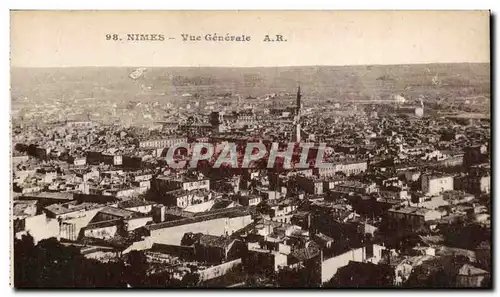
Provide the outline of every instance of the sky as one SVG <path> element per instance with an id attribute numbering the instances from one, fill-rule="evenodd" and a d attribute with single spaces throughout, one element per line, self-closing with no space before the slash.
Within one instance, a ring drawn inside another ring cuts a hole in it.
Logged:
<path id="1" fill-rule="evenodd" d="M 489 27 L 489 11 L 483 11 L 162 11 L 12 11 L 11 16 L 11 67 L 65 67 L 90 66 L 165 67 L 260 67 L 322 65 L 354 65 L 479 62 L 486 63 L 490 62 Z M 247 42 L 216 42 L 203 40 L 205 34 L 220 35 L 247 35 L 252 39 Z M 126 36 L 133 33 L 150 34 L 164 34 L 166 41 L 126 42 Z M 283 35 L 287 42 L 263 42 L 266 33 L 272 37 L 277 34 Z M 183 42 L 180 34 L 200 35 L 203 41 Z M 106 40 L 106 34 L 118 34 L 121 41 Z"/>

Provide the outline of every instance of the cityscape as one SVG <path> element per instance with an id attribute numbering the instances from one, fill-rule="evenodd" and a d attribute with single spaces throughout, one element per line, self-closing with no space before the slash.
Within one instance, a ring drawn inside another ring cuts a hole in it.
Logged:
<path id="1" fill-rule="evenodd" d="M 491 288 L 491 139 L 490 64 L 477 63 L 222 68 L 210 67 L 118 67 L 12 68 L 11 77 L 11 231 L 13 235 L 12 281 L 16 288 L 312 288 Z"/>

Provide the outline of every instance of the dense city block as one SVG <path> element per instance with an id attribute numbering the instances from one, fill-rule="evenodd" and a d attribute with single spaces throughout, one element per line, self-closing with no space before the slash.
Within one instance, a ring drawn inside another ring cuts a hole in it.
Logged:
<path id="1" fill-rule="evenodd" d="M 116 68 L 14 69 L 12 76 L 12 230 L 14 234 L 14 283 L 16 287 L 240 287 L 491 287 L 491 196 L 490 192 L 491 134 L 489 64 L 431 64 L 425 65 L 267 68 L 144 68 L 134 69 Z M 246 148 L 249 143 L 260 143 L 269 153 L 274 143 L 281 153 L 291 148 L 290 160 L 279 155 L 269 167 L 270 153 L 243 165 Z M 197 143 L 211 144 L 212 155 L 190 166 Z M 236 161 L 214 165 L 229 144 L 236 148 Z M 318 166 L 317 152 L 321 150 L 324 166 Z"/>

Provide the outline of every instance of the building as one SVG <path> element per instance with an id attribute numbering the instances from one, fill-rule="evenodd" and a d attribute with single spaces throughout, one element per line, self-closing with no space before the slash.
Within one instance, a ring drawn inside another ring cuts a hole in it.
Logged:
<path id="1" fill-rule="evenodd" d="M 105 207 L 104 205 L 93 203 L 79 203 L 75 201 L 58 204 L 53 204 L 46 207 L 43 210 L 46 214 L 48 218 L 54 218 L 59 222 L 58 225 L 59 237 L 62 238 L 72 240 L 77 240 L 82 229 L 87 226 L 97 213 Z"/>
<path id="2" fill-rule="evenodd" d="M 323 188 L 325 192 L 334 189 L 336 185 L 340 184 L 346 181 L 346 178 L 342 176 L 329 176 L 331 177 L 326 177 L 322 179 L 323 181 Z"/>
<path id="3" fill-rule="evenodd" d="M 51 204 L 60 203 L 70 202 L 75 199 L 75 195 L 74 193 L 66 192 L 39 192 L 41 193 L 20 196 L 18 199 L 21 200 L 34 200 L 38 201 L 38 206 L 43 207 Z"/>
<path id="4" fill-rule="evenodd" d="M 162 193 L 173 190 L 178 190 L 180 189 L 186 191 L 190 191 L 200 189 L 210 190 L 210 180 L 205 178 L 186 177 L 186 176 L 175 177 L 159 176 L 154 179 L 154 184 L 156 192 Z"/>
<path id="5" fill-rule="evenodd" d="M 311 212 L 307 211 L 297 211 L 297 212 L 293 214 L 290 223 L 299 226 L 304 229 L 309 229 L 311 226 Z"/>
<path id="6" fill-rule="evenodd" d="M 486 176 L 483 176 L 478 179 L 477 184 L 479 184 L 479 191 L 482 193 L 490 194 L 490 181 L 491 179 L 489 175 Z"/>
<path id="7" fill-rule="evenodd" d="M 477 146 L 473 146 L 465 148 L 464 153 L 463 159 L 463 163 L 466 168 L 470 168 L 471 166 L 483 163 L 488 163 L 488 151 L 486 145 L 475 145 Z"/>
<path id="8" fill-rule="evenodd" d="M 19 239 L 24 235 L 28 234 L 32 236 L 35 244 L 41 240 L 46 239 L 53 237 L 59 239 L 60 229 L 58 220 L 53 218 L 47 217 L 46 213 L 41 214 L 32 216 L 18 216 L 14 218 L 13 222 L 13 226 L 15 237 Z"/>
<path id="9" fill-rule="evenodd" d="M 221 263 L 234 260 L 240 257 L 243 246 L 240 241 L 229 237 L 209 235 L 200 233 L 186 233 L 181 240 L 181 246 L 194 246 L 194 256 L 195 260 L 205 263 Z"/>
<path id="10" fill-rule="evenodd" d="M 196 135 L 208 135 L 214 132 L 220 132 L 224 131 L 225 127 L 224 125 L 211 126 L 213 125 L 209 123 L 193 123 L 195 124 L 187 125 L 182 125 L 180 126 L 181 130 L 185 131 L 188 133 L 193 133 Z"/>
<path id="11" fill-rule="evenodd" d="M 69 162 L 75 166 L 85 166 L 87 163 L 87 158 L 84 156 L 80 156 L 82 157 L 71 157 L 68 159 L 68 163 Z"/>
<path id="12" fill-rule="evenodd" d="M 424 116 L 424 106 L 422 101 L 420 106 L 406 105 L 396 105 L 393 109 L 396 114 L 403 116 L 417 117 L 419 118 Z"/>
<path id="13" fill-rule="evenodd" d="M 150 173 L 143 172 L 141 173 L 133 174 L 132 176 L 134 181 L 137 182 L 144 181 L 148 181 L 152 179 L 153 175 Z"/>
<path id="14" fill-rule="evenodd" d="M 30 144 L 27 151 L 28 155 L 35 157 L 42 160 L 48 159 L 51 149 L 38 145 L 36 145 L 32 144 L 31 146 Z"/>
<path id="15" fill-rule="evenodd" d="M 139 141 L 138 144 L 139 148 L 166 148 L 174 146 L 180 144 L 189 142 L 187 141 L 189 140 L 185 137 L 181 137 L 179 138 L 171 138 L 155 139 Z"/>
<path id="16" fill-rule="evenodd" d="M 372 193 L 377 192 L 377 187 L 375 183 L 367 184 L 361 182 L 355 181 L 345 181 L 336 185 L 335 186 L 333 190 L 336 192 L 346 193 L 347 194 L 351 193 L 358 194 L 368 194 Z"/>
<path id="17" fill-rule="evenodd" d="M 155 203 L 152 202 L 139 199 L 130 199 L 132 200 L 128 200 L 122 201 L 118 203 L 118 207 L 126 210 L 147 214 L 151 212 Z"/>
<path id="18" fill-rule="evenodd" d="M 331 283 L 330 284 L 343 288 L 388 288 L 393 287 L 396 277 L 394 269 L 390 265 L 384 264 L 375 264 L 368 262 L 349 261 L 348 265 L 339 268 Z"/>
<path id="19" fill-rule="evenodd" d="M 126 187 L 119 189 L 114 189 L 114 188 L 103 190 L 102 193 L 103 195 L 107 195 L 116 197 L 122 199 L 127 199 L 132 198 L 144 193 L 150 188 L 146 185 L 141 186 L 139 184 L 137 187 Z"/>
<path id="20" fill-rule="evenodd" d="M 294 121 L 295 125 L 295 129 L 293 133 L 293 141 L 297 143 L 301 143 L 301 118 L 300 120 L 302 106 L 301 101 L 302 94 L 301 93 L 300 86 L 299 86 L 297 91 L 296 100 L 296 106 L 295 119 Z"/>
<path id="21" fill-rule="evenodd" d="M 162 130 L 167 133 L 172 133 L 176 131 L 177 131 L 179 124 L 178 122 L 170 121 L 158 121 L 154 123 L 162 126 Z"/>
<path id="22" fill-rule="evenodd" d="M 465 191 L 469 193 L 476 194 L 484 193 L 485 194 L 490 194 L 490 184 L 491 178 L 489 174 L 485 175 L 468 175 L 455 177 L 455 182 L 457 189 Z"/>
<path id="23" fill-rule="evenodd" d="M 404 228 L 410 230 L 418 230 L 422 228 L 427 228 L 428 224 L 436 220 L 441 219 L 442 215 L 440 211 L 425 208 L 406 206 L 397 206 L 388 210 L 387 215 L 388 224 L 391 229 L 395 229 Z"/>
<path id="24" fill-rule="evenodd" d="M 163 204 L 170 206 L 176 206 L 183 209 L 188 207 L 206 202 L 212 200 L 212 192 L 204 189 L 187 190 L 179 189 L 171 191 L 165 193 L 163 198 L 161 198 Z"/>
<path id="25" fill-rule="evenodd" d="M 286 216 L 297 210 L 298 206 L 296 205 L 298 204 L 290 203 L 291 202 L 286 200 L 276 204 L 273 203 L 269 203 L 270 208 L 269 209 L 269 214 L 271 218 L 277 218 Z"/>
<path id="26" fill-rule="evenodd" d="M 235 176 L 231 178 L 222 179 L 218 180 L 212 180 L 211 184 L 211 188 L 213 191 L 229 193 L 233 193 L 235 194 L 239 192 L 240 191 L 241 177 L 239 176 Z"/>
<path id="27" fill-rule="evenodd" d="M 456 190 L 452 191 L 448 191 L 443 193 L 442 198 L 447 201 L 450 203 L 448 204 L 454 205 L 471 202 L 475 199 L 474 195 L 462 191 Z M 436 196 L 439 197 L 441 196 Z"/>
<path id="28" fill-rule="evenodd" d="M 436 163 L 436 166 L 452 167 L 457 166 L 462 166 L 463 164 L 464 158 L 464 154 L 462 153 L 456 153 L 452 155 L 448 155 L 447 158 Z"/>
<path id="29" fill-rule="evenodd" d="M 257 205 L 262 201 L 262 197 L 257 195 L 245 195 L 240 197 L 239 198 L 239 203 L 243 206 L 253 206 Z"/>
<path id="30" fill-rule="evenodd" d="M 66 127 L 75 129 L 88 129 L 94 127 L 96 124 L 91 121 L 72 121 L 66 123 Z"/>
<path id="31" fill-rule="evenodd" d="M 260 244 L 259 242 L 249 242 L 247 245 L 247 251 L 243 259 L 243 265 L 249 269 L 258 272 L 272 274 L 287 266 L 288 264 L 288 256 L 291 252 L 290 247 L 282 244 L 278 244 L 275 248 L 270 248 L 264 244 Z"/>
<path id="32" fill-rule="evenodd" d="M 319 232 L 313 235 L 313 239 L 320 247 L 329 249 L 332 245 L 334 242 L 334 240 L 330 237 Z"/>
<path id="33" fill-rule="evenodd" d="M 129 232 L 144 226 L 148 223 L 152 221 L 152 217 L 141 213 L 114 207 L 106 207 L 97 213 L 95 216 L 83 230 L 84 236 L 88 238 L 111 239 L 117 234 Z"/>
<path id="34" fill-rule="evenodd" d="M 468 288 L 479 287 L 483 286 L 490 276 L 488 272 L 479 268 L 473 266 L 469 264 L 464 264 L 459 270 L 456 279 L 456 283 L 457 287 L 464 287 Z"/>
<path id="35" fill-rule="evenodd" d="M 441 207 L 447 206 L 449 205 L 451 201 L 444 199 L 444 195 L 449 192 L 443 192 L 443 195 L 434 196 L 414 195 L 413 196 L 409 202 L 408 200 L 408 205 L 410 206 L 421 207 L 429 209 L 437 209 Z"/>
<path id="36" fill-rule="evenodd" d="M 35 216 L 37 212 L 37 201 L 35 200 L 15 200 L 13 203 L 13 209 L 12 213 L 13 217 L 14 220 L 18 219 L 22 219 L 28 217 Z"/>
<path id="37" fill-rule="evenodd" d="M 308 177 L 300 175 L 295 176 L 295 180 L 299 188 L 307 193 L 311 194 L 315 194 L 318 195 L 323 194 L 323 180 L 313 177 Z"/>
<path id="38" fill-rule="evenodd" d="M 363 160 L 351 160 L 345 161 L 340 162 L 330 163 L 326 166 L 322 168 L 315 168 L 315 174 L 320 177 L 329 177 L 334 176 L 340 173 L 342 173 L 347 176 L 354 175 L 361 173 L 366 171 L 368 167 L 367 162 Z"/>
<path id="39" fill-rule="evenodd" d="M 148 240 L 157 243 L 172 244 L 179 245 L 184 234 L 190 232 L 207 234 L 216 236 L 229 235 L 253 222 L 250 213 L 243 208 L 239 207 L 218 210 L 205 212 L 189 217 L 180 218 L 169 221 L 144 226 L 144 236 L 149 238 Z"/>
<path id="40" fill-rule="evenodd" d="M 339 269 L 348 265 L 350 261 L 363 262 L 367 262 L 375 264 L 378 264 L 382 258 L 382 252 L 385 248 L 385 247 L 375 244 L 370 243 L 363 246 L 353 248 L 349 248 L 348 245 L 340 247 L 333 245 L 333 249 L 324 249 L 322 254 L 321 275 L 322 284 L 331 280 L 335 275 Z"/>
<path id="41" fill-rule="evenodd" d="M 424 156 L 426 151 L 431 150 L 431 146 L 423 144 L 419 145 L 414 145 L 412 146 L 400 144 L 399 147 L 399 152 L 404 155 L 413 156 Z"/>
<path id="42" fill-rule="evenodd" d="M 118 154 L 112 154 L 94 151 L 88 151 L 87 154 L 86 159 L 86 163 L 89 164 L 98 165 L 102 163 L 108 165 L 113 165 L 118 166 L 123 164 L 123 156 Z"/>
<path id="43" fill-rule="evenodd" d="M 440 176 L 432 175 L 423 175 L 421 183 L 421 189 L 424 194 L 431 195 L 437 195 L 442 193 L 446 191 L 454 190 L 454 180 L 453 176 L 444 175 Z"/>
<path id="44" fill-rule="evenodd" d="M 487 242 L 484 241 L 479 244 L 480 245 L 476 247 L 475 252 L 476 260 L 480 267 L 486 268 L 487 270 L 491 271 L 491 267 L 492 263 L 491 259 L 492 255 L 491 248 L 491 244 Z"/>
<path id="45" fill-rule="evenodd" d="M 12 156 L 12 165 L 15 166 L 19 164 L 21 164 L 28 161 L 30 157 L 27 155 L 20 155 L 18 156 Z"/>
<path id="46" fill-rule="evenodd" d="M 421 174 L 422 173 L 418 170 L 407 170 L 409 171 L 404 171 L 405 180 L 409 182 L 413 182 L 418 180 L 420 178 Z"/>

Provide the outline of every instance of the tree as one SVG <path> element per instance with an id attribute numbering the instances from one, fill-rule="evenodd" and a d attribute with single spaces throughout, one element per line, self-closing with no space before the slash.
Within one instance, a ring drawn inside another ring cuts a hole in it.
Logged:
<path id="1" fill-rule="evenodd" d="M 74 286 L 75 280 L 75 268 L 86 260 L 80 253 L 78 249 L 74 247 L 68 247 L 61 245 L 54 237 L 40 241 L 37 245 L 38 275 L 39 281 L 41 286 L 50 287 L 70 287 Z"/>
<path id="2" fill-rule="evenodd" d="M 37 279 L 36 271 L 34 271 L 36 261 L 35 257 L 35 248 L 34 241 L 32 236 L 28 234 L 29 235 L 23 235 L 21 239 L 14 241 L 14 287 L 30 287 L 35 284 Z M 30 266 L 33 269 L 29 269 Z"/>
<path id="3" fill-rule="evenodd" d="M 486 277 L 486 279 L 485 277 L 481 283 L 481 287 L 486 288 L 492 288 L 492 284 L 491 279 L 490 277 Z"/>
<path id="4" fill-rule="evenodd" d="M 56 288 L 65 287 L 80 288 L 89 287 L 123 287 L 125 284 L 123 280 L 122 274 L 124 267 L 123 263 L 119 261 L 115 263 L 102 263 L 95 260 L 85 258 L 76 247 L 69 246 L 65 246 L 60 243 L 54 238 L 47 239 L 40 241 L 35 247 L 32 237 L 28 235 L 14 242 L 14 286 L 17 288 L 44 288 L 52 287 Z"/>
<path id="5" fill-rule="evenodd" d="M 181 282 L 181 286 L 184 287 L 195 287 L 199 284 L 200 280 L 200 278 L 199 274 L 193 271 L 191 271 L 184 276 Z"/>
<path id="6" fill-rule="evenodd" d="M 348 265 L 340 268 L 338 270 L 334 277 L 326 284 L 326 287 L 338 287 L 342 288 L 349 287 L 358 287 L 385 288 L 393 286 L 394 276 L 394 271 L 389 266 L 381 265 L 377 265 L 370 263 L 355 262 L 351 261 Z"/>
<path id="7" fill-rule="evenodd" d="M 414 268 L 414 269 L 404 287 L 427 287 L 432 288 L 447 287 L 451 287 L 455 286 L 455 280 L 457 271 L 463 264 L 467 262 L 467 259 L 459 256 L 458 257 L 450 256 L 444 256 L 431 259 Z"/>
<path id="8" fill-rule="evenodd" d="M 134 250 L 129 253 L 127 257 L 126 263 L 125 276 L 127 283 L 134 287 L 142 286 L 146 284 L 145 278 L 148 268 L 147 258 L 143 252 Z"/>
<path id="9" fill-rule="evenodd" d="M 173 281 L 171 273 L 167 272 L 168 271 L 163 271 L 163 272 L 152 274 L 148 279 L 148 287 L 155 288 L 164 288 L 172 285 Z"/>

